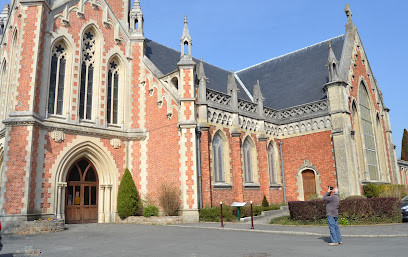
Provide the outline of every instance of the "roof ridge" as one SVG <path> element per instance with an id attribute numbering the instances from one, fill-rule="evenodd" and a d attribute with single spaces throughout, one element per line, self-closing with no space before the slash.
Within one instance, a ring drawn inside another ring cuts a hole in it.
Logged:
<path id="1" fill-rule="evenodd" d="M 166 48 L 174 51 L 181 54 L 181 52 L 173 48 L 167 46 L 163 44 L 157 42 L 151 39 L 147 38 L 145 39 L 160 45 Z M 227 72 L 231 74 L 232 72 L 220 67 L 205 61 L 202 62 L 209 65 L 210 65 L 216 68 Z M 193 59 L 195 59 L 199 61 L 201 61 L 200 59 L 193 56 Z"/>
<path id="2" fill-rule="evenodd" d="M 235 73 L 239 73 L 246 70 L 256 67 L 268 62 L 282 58 L 286 56 L 294 54 L 299 52 L 304 51 L 310 48 L 326 42 L 332 40 L 345 36 L 345 34 L 343 34 L 338 36 L 319 42 L 305 47 L 288 53 L 272 58 L 262 62 L 256 64 L 238 71 Z"/>

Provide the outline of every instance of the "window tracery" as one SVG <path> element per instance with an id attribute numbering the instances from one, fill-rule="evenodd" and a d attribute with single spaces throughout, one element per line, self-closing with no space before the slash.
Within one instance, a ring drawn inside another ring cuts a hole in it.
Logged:
<path id="1" fill-rule="evenodd" d="M 51 63 L 50 84 L 49 90 L 48 113 L 51 114 L 55 114 L 62 115 L 63 109 L 64 87 L 65 81 L 66 59 L 66 47 L 61 43 L 54 45 L 52 53 Z"/>
<path id="2" fill-rule="evenodd" d="M 80 96 L 80 100 L 79 117 L 82 119 L 92 120 L 92 96 L 94 75 L 95 55 L 95 35 L 93 31 L 90 30 L 85 33 L 83 38 L 82 55 L 81 79 Z"/>
<path id="3" fill-rule="evenodd" d="M 118 106 L 119 84 L 119 66 L 117 61 L 112 61 L 109 63 L 108 72 L 108 83 L 107 92 L 108 90 L 107 97 L 107 123 L 110 124 L 117 124 L 118 122 Z"/>
<path id="4" fill-rule="evenodd" d="M 377 156 L 376 143 L 373 124 L 371 115 L 371 111 L 369 97 L 368 92 L 362 82 L 359 87 L 359 100 L 360 110 L 361 128 L 362 130 L 365 148 L 365 154 L 366 160 L 368 167 L 369 176 L 371 180 L 379 180 L 378 173 L 378 165 Z"/>
<path id="5" fill-rule="evenodd" d="M 224 174 L 225 170 L 224 163 L 224 143 L 222 138 L 218 133 L 214 136 L 213 143 L 213 148 L 214 164 L 215 182 L 223 183 L 225 182 L 225 178 Z"/>

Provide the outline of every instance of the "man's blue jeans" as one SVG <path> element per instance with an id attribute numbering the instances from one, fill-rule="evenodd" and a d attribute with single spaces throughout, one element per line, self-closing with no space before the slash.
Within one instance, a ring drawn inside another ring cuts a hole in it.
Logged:
<path id="1" fill-rule="evenodd" d="M 338 217 L 327 216 L 328 224 L 330 230 L 331 242 L 333 243 L 337 243 L 342 242 L 342 238 L 340 232 L 340 230 L 338 224 Z"/>

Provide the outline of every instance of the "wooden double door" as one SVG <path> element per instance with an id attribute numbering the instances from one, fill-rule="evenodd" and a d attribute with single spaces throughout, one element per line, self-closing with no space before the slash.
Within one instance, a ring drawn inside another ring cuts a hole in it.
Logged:
<path id="1" fill-rule="evenodd" d="M 86 159 L 81 159 L 72 166 L 68 174 L 67 178 L 66 201 L 65 216 L 66 214 L 66 223 L 94 223 L 98 222 L 98 179 L 96 170 L 90 161 Z"/>

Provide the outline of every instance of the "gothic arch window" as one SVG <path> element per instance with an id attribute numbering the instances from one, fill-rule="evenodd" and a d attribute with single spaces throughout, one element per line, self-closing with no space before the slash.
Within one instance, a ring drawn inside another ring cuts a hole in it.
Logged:
<path id="1" fill-rule="evenodd" d="M 376 119 L 376 134 L 378 150 L 379 167 L 381 172 L 380 174 L 384 177 L 380 178 L 383 180 L 388 180 L 387 167 L 386 162 L 387 164 L 385 141 L 384 136 L 384 132 L 381 120 L 379 115 L 377 112 Z"/>
<path id="2" fill-rule="evenodd" d="M 225 162 L 224 158 L 225 154 L 224 147 L 224 141 L 220 134 L 218 133 L 217 132 L 213 139 L 213 153 L 214 159 L 213 157 L 214 163 L 214 168 L 215 182 L 222 183 L 226 182 L 225 181 Z"/>
<path id="3" fill-rule="evenodd" d="M 379 180 L 378 173 L 378 167 L 377 154 L 376 143 L 372 118 L 370 103 L 369 95 L 363 83 L 360 83 L 359 90 L 359 97 L 360 117 L 361 127 L 364 143 L 364 148 L 367 166 L 368 166 L 369 178 L 372 180 Z"/>
<path id="4" fill-rule="evenodd" d="M 62 115 L 63 111 L 63 103 L 64 93 L 65 79 L 67 56 L 67 48 L 65 44 L 60 42 L 53 47 L 51 61 L 50 84 L 49 88 L 48 111 L 49 114 L 53 114 Z"/>
<path id="5" fill-rule="evenodd" d="M 118 110 L 119 88 L 119 63 L 117 59 L 114 59 L 109 62 L 108 72 L 107 97 L 107 114 L 106 118 L 108 124 L 117 124 L 118 122 Z"/>
<path id="6" fill-rule="evenodd" d="M 273 145 L 271 142 L 268 146 L 267 150 L 268 162 L 268 167 L 270 182 L 270 184 L 277 184 L 276 173 L 274 169 L 274 150 Z"/>
<path id="7" fill-rule="evenodd" d="M 79 115 L 80 119 L 92 120 L 92 97 L 94 82 L 95 57 L 96 41 L 96 37 L 95 33 L 91 28 L 83 34 L 82 51 L 81 78 L 80 89 L 80 96 Z"/>
<path id="8" fill-rule="evenodd" d="M 17 66 L 18 60 L 17 62 L 18 54 L 17 50 L 18 46 L 18 32 L 16 29 L 13 34 L 12 44 L 10 56 L 10 62 L 8 70 L 7 81 L 5 87 L 6 87 L 5 104 L 4 102 L 5 107 L 4 108 L 5 116 L 6 118 L 8 114 L 12 112 L 14 103 L 14 96 L 16 84 Z"/>
<path id="9" fill-rule="evenodd" d="M 253 146 L 251 142 L 247 137 L 244 141 L 243 146 L 243 155 L 244 171 L 244 175 L 245 183 L 254 183 L 253 169 L 254 169 L 253 165 L 254 161 L 253 154 Z"/>
<path id="10" fill-rule="evenodd" d="M 0 78 L 0 117 L 1 119 L 5 119 L 6 100 L 7 84 L 7 64 L 6 60 L 4 60 L 1 67 Z"/>

